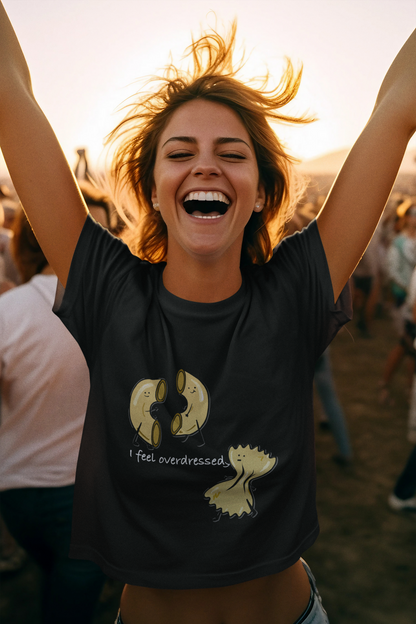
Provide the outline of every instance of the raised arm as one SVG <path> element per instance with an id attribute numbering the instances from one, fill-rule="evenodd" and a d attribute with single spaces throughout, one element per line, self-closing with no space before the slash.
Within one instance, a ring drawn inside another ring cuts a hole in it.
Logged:
<path id="1" fill-rule="evenodd" d="M 374 109 L 366 126 L 352 149 L 335 182 L 326 202 L 317 218 L 318 226 L 326 254 L 331 275 L 335 299 L 336 300 L 361 257 L 374 231 L 389 196 L 400 166 L 407 145 L 416 128 L 416 31 L 414 31 L 397 56 L 386 75 L 380 89 Z"/>
<path id="2" fill-rule="evenodd" d="M 39 107 L 33 95 L 29 71 L 18 41 L 3 6 L 0 1 L 0 145 L 14 185 L 43 251 L 61 281 L 65 286 L 73 253 L 87 214 L 87 210 L 68 164 L 57 140 L 45 116 Z"/>

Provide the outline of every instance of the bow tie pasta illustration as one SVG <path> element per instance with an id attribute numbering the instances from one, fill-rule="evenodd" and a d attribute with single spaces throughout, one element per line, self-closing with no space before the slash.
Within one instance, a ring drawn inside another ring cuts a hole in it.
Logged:
<path id="1" fill-rule="evenodd" d="M 230 518 L 234 516 L 240 518 L 245 514 L 255 517 L 258 513 L 255 508 L 255 502 L 252 490 L 252 482 L 264 476 L 273 470 L 278 460 L 257 447 L 253 449 L 248 445 L 244 447 L 240 445 L 236 447 L 231 447 L 228 454 L 230 462 L 236 472 L 235 477 L 221 482 L 206 491 L 204 495 L 210 502 L 210 506 L 215 506 L 219 513 L 217 520 L 221 519 L 221 515 L 228 514 Z"/>
<path id="2" fill-rule="evenodd" d="M 202 442 L 201 447 L 205 444 L 201 430 L 208 418 L 210 405 L 209 393 L 204 384 L 195 377 L 181 368 L 176 375 L 176 386 L 178 393 L 185 397 L 187 404 L 187 408 L 181 413 L 176 413 L 171 422 L 171 431 L 174 436 L 187 438 L 198 433 L 201 435 Z"/>
<path id="3" fill-rule="evenodd" d="M 167 382 L 163 379 L 143 379 L 135 385 L 131 394 L 129 413 L 131 423 L 136 432 L 133 442 L 137 447 L 139 440 L 139 436 L 152 448 L 159 448 L 161 441 L 161 427 L 157 418 L 158 406 L 166 400 L 167 392 Z"/>

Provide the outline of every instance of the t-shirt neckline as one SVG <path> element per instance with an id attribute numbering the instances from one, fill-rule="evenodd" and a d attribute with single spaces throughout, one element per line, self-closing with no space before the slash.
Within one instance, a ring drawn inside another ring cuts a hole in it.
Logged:
<path id="1" fill-rule="evenodd" d="M 225 299 L 215 302 L 208 303 L 191 301 L 177 296 L 170 292 L 165 286 L 163 282 L 163 271 L 160 271 L 158 278 L 158 285 L 157 287 L 159 300 L 164 308 L 166 306 L 172 309 L 193 312 L 221 312 L 233 309 L 240 306 L 245 297 L 247 290 L 246 282 L 243 275 L 242 284 L 236 293 Z"/>

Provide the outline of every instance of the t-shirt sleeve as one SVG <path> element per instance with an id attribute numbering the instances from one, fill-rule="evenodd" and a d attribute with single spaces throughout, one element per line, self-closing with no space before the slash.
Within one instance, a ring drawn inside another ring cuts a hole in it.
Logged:
<path id="1" fill-rule="evenodd" d="M 66 289 L 59 282 L 53 310 L 74 337 L 80 346 L 90 367 L 100 343 L 100 339 L 108 323 L 114 302 L 117 298 L 123 286 L 125 274 L 131 270 L 133 262 L 139 260 L 132 255 L 127 246 L 88 216 L 77 244 L 71 264 Z"/>
<path id="2" fill-rule="evenodd" d="M 314 220 L 301 232 L 297 233 L 283 240 L 277 248 L 274 259 L 286 265 L 286 279 L 290 281 L 290 285 L 296 295 L 301 325 L 301 333 L 315 359 L 320 356 L 335 336 L 339 329 L 352 318 L 352 302 L 349 281 L 345 286 L 336 302 L 334 302 L 334 296 L 330 274 L 325 253 L 320 236 L 316 220 Z"/>

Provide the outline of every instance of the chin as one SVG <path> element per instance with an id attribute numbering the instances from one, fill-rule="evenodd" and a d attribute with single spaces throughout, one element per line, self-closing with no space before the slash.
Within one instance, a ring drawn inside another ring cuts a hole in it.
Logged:
<path id="1" fill-rule="evenodd" d="M 218 260 L 225 254 L 220 250 L 211 246 L 206 246 L 202 247 L 200 246 L 190 251 L 190 256 L 195 259 L 209 261 Z"/>

